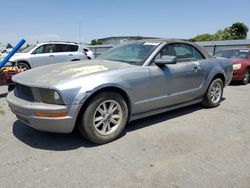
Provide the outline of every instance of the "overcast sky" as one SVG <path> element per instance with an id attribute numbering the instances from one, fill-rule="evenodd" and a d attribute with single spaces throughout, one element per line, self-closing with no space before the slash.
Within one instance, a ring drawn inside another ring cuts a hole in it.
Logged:
<path id="1" fill-rule="evenodd" d="M 30 43 L 47 41 L 52 40 L 61 40 L 89 42 L 92 39 L 113 36 L 137 35 L 146 36 L 170 38 L 190 38 L 202 33 L 215 33 L 218 29 L 222 29 L 229 26 L 234 22 L 244 22 L 250 29 L 250 0 L 209 0 L 205 1 L 199 0 L 70 0 L 10 0 L 0 0 L 1 4 L 0 17 L 0 43 L 5 44 L 8 42 L 14 44 L 22 38 L 26 39 Z"/>

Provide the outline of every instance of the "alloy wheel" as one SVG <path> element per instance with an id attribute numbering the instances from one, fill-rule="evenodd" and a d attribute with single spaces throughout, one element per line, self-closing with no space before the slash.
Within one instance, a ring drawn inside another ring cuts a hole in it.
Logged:
<path id="1" fill-rule="evenodd" d="M 211 89 L 210 96 L 212 102 L 214 103 L 218 103 L 220 101 L 222 93 L 222 87 L 220 83 L 219 82 L 215 82 L 212 87 Z"/>
<path id="2" fill-rule="evenodd" d="M 20 69 L 24 70 L 25 71 L 29 69 L 28 65 L 24 64 L 19 64 L 16 66 Z"/>
<path id="3" fill-rule="evenodd" d="M 247 84 L 249 81 L 249 77 L 250 75 L 248 70 L 247 70 L 244 76 L 243 82 Z"/>
<path id="4" fill-rule="evenodd" d="M 114 100 L 107 100 L 103 102 L 96 108 L 93 118 L 93 123 L 96 131 L 100 134 L 106 136 L 111 134 L 117 130 L 120 125 L 122 118 L 122 109 L 120 104 Z"/>

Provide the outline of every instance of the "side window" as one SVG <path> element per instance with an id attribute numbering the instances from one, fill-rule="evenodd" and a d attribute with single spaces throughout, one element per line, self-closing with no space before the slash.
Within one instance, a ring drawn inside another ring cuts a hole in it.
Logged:
<path id="1" fill-rule="evenodd" d="M 163 56 L 176 56 L 178 62 L 186 61 L 199 60 L 204 59 L 203 55 L 194 47 L 190 45 L 186 44 L 178 43 L 174 43 L 176 44 L 169 44 L 162 48 L 160 52 L 155 56 L 154 60 L 161 59 L 162 59 Z"/>
<path id="2" fill-rule="evenodd" d="M 47 45 L 43 45 L 37 48 L 34 52 L 35 54 L 48 53 L 52 53 L 53 52 L 52 45 L 53 44 L 45 44 Z"/>
<path id="3" fill-rule="evenodd" d="M 195 61 L 196 60 L 198 60 L 205 59 L 203 55 L 195 48 L 193 48 L 194 52 Z"/>
<path id="4" fill-rule="evenodd" d="M 74 52 L 78 50 L 78 46 L 76 45 L 61 44 L 54 44 L 53 47 L 53 52 L 59 53 L 62 52 Z"/>
<path id="5" fill-rule="evenodd" d="M 52 53 L 53 51 L 53 49 L 52 44 L 48 44 L 44 46 L 44 50 L 43 53 Z"/>
<path id="6" fill-rule="evenodd" d="M 61 44 L 54 44 L 53 47 L 53 52 L 58 53 L 63 52 L 67 52 L 67 45 Z"/>
<path id="7" fill-rule="evenodd" d="M 162 59 L 162 57 L 167 55 L 168 56 L 176 56 L 176 53 L 173 45 L 166 45 L 166 46 L 162 48 L 160 52 L 156 55 L 155 59 Z"/>
<path id="8" fill-rule="evenodd" d="M 181 60 L 184 59 L 193 59 L 194 57 L 193 55 L 191 46 L 189 46 L 181 44 L 175 44 L 174 47 L 176 54 L 177 59 Z"/>
<path id="9" fill-rule="evenodd" d="M 74 52 L 78 50 L 78 46 L 76 45 L 67 45 L 68 47 L 68 51 L 70 52 Z"/>
<path id="10" fill-rule="evenodd" d="M 179 43 L 180 44 L 170 44 L 171 47 L 172 45 L 176 54 L 177 59 L 180 61 L 186 61 L 197 60 L 204 59 L 203 55 L 194 47 L 190 45 L 186 44 L 183 44 Z"/>
<path id="11" fill-rule="evenodd" d="M 44 45 L 43 45 L 39 47 L 32 53 L 36 54 L 40 54 L 44 52 L 43 51 Z"/>

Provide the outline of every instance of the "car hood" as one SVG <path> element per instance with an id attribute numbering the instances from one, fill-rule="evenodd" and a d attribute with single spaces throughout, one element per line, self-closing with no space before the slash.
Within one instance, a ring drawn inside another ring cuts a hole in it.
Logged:
<path id="1" fill-rule="evenodd" d="M 66 80 L 70 80 L 88 75 L 97 74 L 106 71 L 110 71 L 112 70 L 125 68 L 133 66 L 129 64 L 120 62 L 109 61 L 105 60 L 95 60 L 91 61 L 83 61 L 71 62 L 61 63 L 35 68 L 34 69 L 23 72 L 12 77 L 12 79 L 14 82 L 33 87 L 51 87 L 57 83 Z"/>

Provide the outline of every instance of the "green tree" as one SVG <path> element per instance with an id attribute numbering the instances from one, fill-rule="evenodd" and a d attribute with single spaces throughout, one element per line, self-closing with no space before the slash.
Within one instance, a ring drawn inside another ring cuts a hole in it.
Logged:
<path id="1" fill-rule="evenodd" d="M 230 32 L 228 28 L 223 29 L 225 30 L 218 30 L 213 36 L 213 40 L 218 40 L 216 41 L 223 40 L 230 40 Z"/>
<path id="2" fill-rule="evenodd" d="M 243 23 L 238 22 L 231 25 L 233 26 L 229 27 L 230 37 L 230 38 L 234 40 L 235 39 L 245 39 L 247 38 L 247 34 L 249 30 L 247 26 Z"/>
<path id="3" fill-rule="evenodd" d="M 9 42 L 6 47 L 7 48 L 13 48 L 11 44 Z"/>
<path id="4" fill-rule="evenodd" d="M 103 43 L 101 41 L 94 39 L 91 41 L 91 45 L 102 45 Z"/>
<path id="5" fill-rule="evenodd" d="M 143 40 L 143 36 L 137 36 L 136 35 L 135 40 Z"/>
<path id="6" fill-rule="evenodd" d="M 213 40 L 213 35 L 206 33 L 204 34 L 197 35 L 196 37 L 195 37 L 191 39 L 190 40 L 194 42 L 199 41 L 209 41 Z"/>
<path id="7" fill-rule="evenodd" d="M 248 28 L 244 23 L 236 22 L 238 23 L 234 23 L 229 27 L 222 29 L 224 30 L 219 30 L 214 34 L 209 34 L 207 33 L 198 35 L 191 39 L 190 40 L 195 42 L 198 41 L 204 41 L 221 40 L 230 40 L 245 39 L 247 38 L 247 34 L 249 29 Z"/>
<path id="8" fill-rule="evenodd" d="M 31 44 L 28 44 L 22 49 L 25 49 L 31 46 L 29 45 Z"/>

